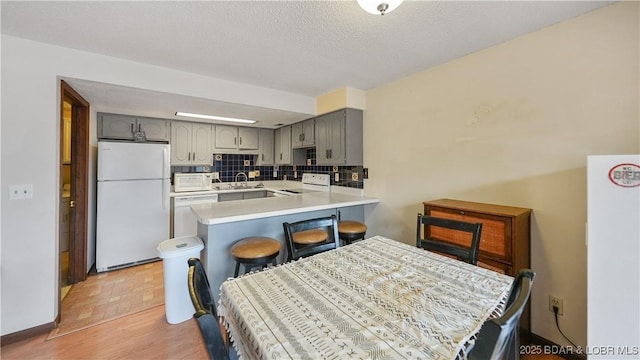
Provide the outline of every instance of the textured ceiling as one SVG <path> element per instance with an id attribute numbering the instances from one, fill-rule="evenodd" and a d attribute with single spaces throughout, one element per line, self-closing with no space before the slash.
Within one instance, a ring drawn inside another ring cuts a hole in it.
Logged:
<path id="1" fill-rule="evenodd" d="M 346 86 L 366 90 L 508 40 L 606 5 L 611 2 L 577 1 L 474 1 L 466 2 L 444 1 L 406 1 L 394 11 L 384 16 L 374 16 L 363 11 L 355 1 L 223 1 L 61 2 L 1 1 L 1 27 L 4 34 L 166 67 L 199 74 L 313 97 Z M 93 97 L 92 101 L 99 102 L 108 100 Z M 118 107 L 117 102 L 112 102 L 109 107 Z M 84 84 L 88 92 L 93 87 Z M 292 114 L 293 119 L 301 114 Z"/>

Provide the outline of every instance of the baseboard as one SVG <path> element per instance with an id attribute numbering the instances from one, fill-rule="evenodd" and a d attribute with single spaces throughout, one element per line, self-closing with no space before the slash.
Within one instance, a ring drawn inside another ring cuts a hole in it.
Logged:
<path id="1" fill-rule="evenodd" d="M 1 346 L 4 346 L 10 344 L 33 337 L 44 333 L 48 333 L 52 331 L 55 327 L 55 322 L 48 323 L 38 326 L 6 335 L 0 337 L 0 342 Z"/>
<path id="2" fill-rule="evenodd" d="M 578 349 L 571 347 L 561 346 L 549 340 L 535 334 L 531 332 L 530 337 L 530 348 L 526 348 L 527 344 L 523 349 L 521 345 L 520 354 L 525 355 L 526 353 L 542 355 L 553 354 L 568 360 L 586 360 L 586 355 L 582 353 L 577 353 Z"/>

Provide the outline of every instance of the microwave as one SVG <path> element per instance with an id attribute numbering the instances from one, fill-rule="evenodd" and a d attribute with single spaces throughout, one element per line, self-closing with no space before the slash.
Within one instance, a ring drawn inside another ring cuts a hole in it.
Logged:
<path id="1" fill-rule="evenodd" d="M 202 191 L 211 190 L 213 189 L 213 183 L 214 177 L 212 173 L 174 173 L 174 192 Z"/>

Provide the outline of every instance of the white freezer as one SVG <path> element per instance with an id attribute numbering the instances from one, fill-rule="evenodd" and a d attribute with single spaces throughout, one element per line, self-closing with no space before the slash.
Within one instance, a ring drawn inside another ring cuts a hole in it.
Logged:
<path id="1" fill-rule="evenodd" d="M 116 142 L 102 141 L 98 143 L 98 162 L 97 181 L 104 181 L 138 179 L 166 179 L 170 178 L 170 157 L 169 144 L 124 142 Z"/>
<path id="2" fill-rule="evenodd" d="M 637 278 L 640 274 L 640 265 L 638 259 L 640 255 L 640 155 L 600 155 L 587 157 L 587 193 L 588 197 L 587 216 L 587 315 L 588 322 L 587 331 L 588 359 L 638 359 L 640 348 L 640 282 Z"/>
<path id="3" fill-rule="evenodd" d="M 169 179 L 162 180 L 142 180 L 98 182 L 98 190 L 96 267 L 98 272 L 104 271 L 144 262 L 157 258 L 158 254 L 156 249 L 159 243 L 168 239 L 169 235 L 169 190 L 170 186 Z"/>

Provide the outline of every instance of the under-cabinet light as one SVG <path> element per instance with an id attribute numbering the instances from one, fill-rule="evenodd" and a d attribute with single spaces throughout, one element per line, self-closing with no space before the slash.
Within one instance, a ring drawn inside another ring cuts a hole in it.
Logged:
<path id="1" fill-rule="evenodd" d="M 182 112 L 176 112 L 175 115 L 178 116 L 197 118 L 212 120 L 226 121 L 231 122 L 243 123 L 247 123 L 252 124 L 256 122 L 255 120 L 242 119 L 236 118 L 225 117 L 210 115 L 198 114 Z"/>

